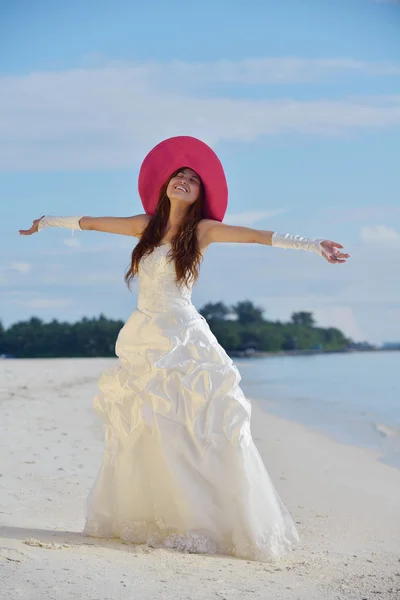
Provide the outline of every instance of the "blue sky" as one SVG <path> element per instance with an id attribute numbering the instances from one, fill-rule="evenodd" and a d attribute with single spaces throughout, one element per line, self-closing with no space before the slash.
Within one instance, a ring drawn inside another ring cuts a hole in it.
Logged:
<path id="1" fill-rule="evenodd" d="M 313 310 L 319 324 L 338 326 L 355 340 L 400 340 L 400 43 L 400 2 L 378 0 L 250 1 L 226 1 L 133 3 L 124 0 L 57 3 L 48 0 L 29 2 L 0 3 L 0 195 L 2 208 L 0 281 L 1 317 L 4 326 L 35 315 L 47 321 L 53 318 L 69 321 L 102 313 L 125 320 L 136 306 L 136 286 L 130 294 L 122 280 L 134 243 L 133 239 L 92 232 L 75 232 L 45 229 L 40 235 L 23 238 L 16 233 L 42 214 L 75 215 L 128 215 L 143 212 L 137 193 L 137 176 L 142 158 L 155 143 L 171 135 L 196 135 L 213 146 L 225 166 L 231 195 L 225 222 L 331 239 L 343 243 L 352 256 L 348 264 L 332 266 L 316 256 L 255 245 L 214 245 L 207 252 L 192 299 L 198 308 L 207 301 L 234 302 L 248 298 L 264 308 L 266 317 L 285 320 L 296 310 Z"/>

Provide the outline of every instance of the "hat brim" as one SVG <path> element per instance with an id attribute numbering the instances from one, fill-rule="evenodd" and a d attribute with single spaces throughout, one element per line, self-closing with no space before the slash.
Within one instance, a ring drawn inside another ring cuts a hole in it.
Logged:
<path id="1" fill-rule="evenodd" d="M 183 167 L 188 167 L 195 171 L 201 179 L 204 186 L 205 196 L 203 213 L 205 218 L 222 221 L 226 212 L 228 201 L 228 190 L 226 178 L 221 162 L 215 153 L 208 145 L 194 137 L 186 136 L 178 136 L 164 140 L 157 145 L 147 154 L 140 168 L 138 183 L 138 190 L 145 212 L 151 215 L 155 214 L 161 188 L 174 172 Z"/>

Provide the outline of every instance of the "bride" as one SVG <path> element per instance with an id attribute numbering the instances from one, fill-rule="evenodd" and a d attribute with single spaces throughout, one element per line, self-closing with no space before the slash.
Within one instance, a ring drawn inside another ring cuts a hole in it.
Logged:
<path id="1" fill-rule="evenodd" d="M 239 372 L 191 301 L 191 294 L 206 248 L 213 243 L 253 243 L 315 252 L 332 264 L 344 263 L 348 257 L 335 242 L 223 224 L 228 198 L 227 184 L 221 163 L 211 148 L 196 138 L 181 136 L 162 141 L 144 159 L 139 176 L 139 192 L 145 213 L 130 217 L 43 217 L 34 221 L 30 230 L 20 230 L 20 235 L 30 235 L 49 226 L 114 233 L 138 238 L 125 279 L 127 284 L 138 278 L 138 306 L 119 333 L 116 345 L 118 365 L 103 373 L 99 381 L 99 392 L 94 400 L 94 409 L 105 424 L 105 445 L 103 461 L 87 501 L 84 535 L 121 539 L 129 542 L 190 552 L 228 554 L 252 560 L 270 561 L 292 549 L 299 540 L 291 515 L 275 490 L 252 438 L 250 427 L 251 406 L 241 390 Z"/>

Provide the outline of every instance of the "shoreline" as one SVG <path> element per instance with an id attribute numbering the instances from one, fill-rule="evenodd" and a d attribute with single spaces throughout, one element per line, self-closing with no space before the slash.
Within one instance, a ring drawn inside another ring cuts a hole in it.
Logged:
<path id="1" fill-rule="evenodd" d="M 340 350 L 329 350 L 311 349 L 285 350 L 270 352 L 262 352 L 256 351 L 252 352 L 244 351 L 237 351 L 227 352 L 230 357 L 235 358 L 257 358 L 283 356 L 296 356 L 319 355 L 344 354 L 364 353 L 387 352 L 399 352 L 400 348 L 379 348 L 357 349 L 346 349 L 348 348 Z"/>
<path id="2" fill-rule="evenodd" d="M 280 350 L 272 352 L 264 352 L 243 350 L 234 350 L 230 351 L 226 350 L 226 353 L 232 358 L 261 358 L 279 356 L 311 356 L 329 354 L 353 354 L 360 353 L 364 354 L 370 352 L 400 352 L 400 348 L 367 348 L 363 349 L 357 348 L 345 348 L 341 350 L 326 350 L 316 349 L 294 350 Z M 0 354 L 0 360 L 8 361 L 15 360 L 104 360 L 112 360 L 116 356 L 76 356 L 24 357 L 12 356 L 5 354 Z"/>
<path id="3" fill-rule="evenodd" d="M 378 453 L 367 449 L 345 445 L 309 428 L 265 411 L 258 400 L 252 400 L 252 436 L 273 483 L 296 523 L 300 538 L 300 545 L 281 560 L 271 563 L 261 563 L 220 556 L 182 554 L 178 552 L 127 544 L 117 541 L 82 537 L 85 501 L 101 462 L 103 449 L 103 428 L 92 408 L 92 400 L 97 390 L 97 381 L 107 364 L 115 364 L 115 359 L 47 360 L 8 364 L 5 374 L 9 395 L 2 394 L 2 435 L 0 439 L 0 506 L 0 553 L 1 557 L 0 586 L 7 600 L 19 600 L 22 595 L 33 600 L 79 600 L 83 597 L 101 599 L 131 600 L 134 589 L 142 600 L 161 597 L 165 600 L 208 600 L 215 598 L 234 600 L 260 600 L 267 597 L 276 600 L 357 600 L 379 596 L 382 600 L 395 598 L 400 588 L 400 523 L 398 517 L 400 471 L 380 462 Z"/>

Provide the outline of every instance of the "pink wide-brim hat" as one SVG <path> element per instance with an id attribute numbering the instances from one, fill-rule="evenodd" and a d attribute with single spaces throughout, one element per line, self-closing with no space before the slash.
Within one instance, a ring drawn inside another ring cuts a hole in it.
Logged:
<path id="1" fill-rule="evenodd" d="M 160 189 L 176 170 L 186 167 L 190 168 L 198 174 L 204 185 L 205 194 L 203 214 L 204 218 L 212 219 L 222 222 L 227 208 L 228 200 L 228 189 L 225 174 L 221 163 L 218 157 L 210 147 L 199 139 L 188 136 L 179 136 L 165 139 L 157 145 L 147 154 L 140 168 L 138 183 L 138 190 L 146 214 L 154 215 L 159 199 Z"/>

